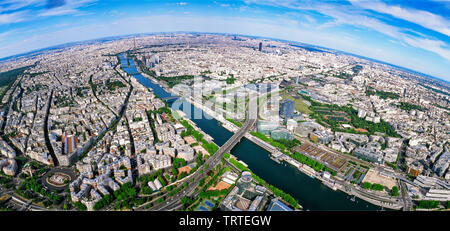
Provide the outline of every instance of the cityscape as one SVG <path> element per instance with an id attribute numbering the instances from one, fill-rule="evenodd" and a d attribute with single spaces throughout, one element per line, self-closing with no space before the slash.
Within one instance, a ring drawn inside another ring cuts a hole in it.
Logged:
<path id="1" fill-rule="evenodd" d="M 413 70 L 322 46 L 268 37 L 226 33 L 174 31 L 153 33 L 136 33 L 71 43 L 0 59 L 0 211 L 318 211 L 449 211 L 450 205 L 450 83 Z"/>

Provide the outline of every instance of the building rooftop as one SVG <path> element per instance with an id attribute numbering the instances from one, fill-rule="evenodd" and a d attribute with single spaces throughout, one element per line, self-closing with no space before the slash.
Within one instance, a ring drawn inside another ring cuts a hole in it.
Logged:
<path id="1" fill-rule="evenodd" d="M 278 199 L 274 199 L 270 202 L 269 206 L 266 211 L 292 211 L 294 210 L 290 208 L 279 200 Z"/>

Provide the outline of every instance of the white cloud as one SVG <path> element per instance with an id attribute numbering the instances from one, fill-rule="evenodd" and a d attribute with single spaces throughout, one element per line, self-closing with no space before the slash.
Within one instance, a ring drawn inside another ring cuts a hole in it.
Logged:
<path id="1" fill-rule="evenodd" d="M 11 31 L 7 31 L 0 33 L 0 42 L 6 41 L 6 38 L 12 34 L 13 34 L 18 30 L 9 30 Z"/>
<path id="2" fill-rule="evenodd" d="M 341 34 L 331 33 L 332 34 L 322 31 L 310 31 L 297 28 L 292 26 L 296 22 L 282 19 L 266 19 L 242 17 L 208 17 L 181 15 L 151 15 L 153 16 L 134 17 L 115 21 L 109 23 L 88 25 L 59 30 L 54 32 L 32 36 L 27 43 L 22 42 L 15 44 L 11 44 L 7 50 L 0 49 L 0 56 L 6 56 L 5 52 L 13 52 L 17 53 L 29 50 L 42 48 L 58 44 L 76 41 L 80 41 L 102 37 L 135 33 L 158 32 L 184 31 L 213 32 L 234 33 L 277 38 L 303 42 L 328 47 L 338 48 L 348 52 L 361 53 L 355 51 L 362 51 L 372 55 L 376 51 L 369 47 L 360 45 L 346 35 L 341 39 L 335 39 Z M 147 23 L 156 21 L 161 22 L 149 28 Z"/>
<path id="3" fill-rule="evenodd" d="M 167 11 L 165 15 L 154 15 L 124 19 L 109 23 L 109 19 L 99 24 L 74 27 L 49 33 L 39 32 L 39 35 L 33 36 L 24 41 L 13 42 L 6 46 L 0 47 L 0 57 L 24 52 L 63 43 L 92 39 L 102 37 L 135 33 L 183 31 L 213 32 L 234 33 L 277 38 L 303 42 L 321 46 L 333 48 L 382 60 L 415 69 L 419 65 L 424 65 L 421 57 L 411 57 L 406 60 L 399 54 L 393 54 L 388 50 L 380 54 L 380 50 L 370 46 L 351 35 L 337 32 L 332 33 L 327 30 L 298 28 L 298 24 L 290 17 L 274 19 L 259 19 L 244 17 L 205 17 L 190 15 L 171 15 Z M 298 4 L 289 5 L 290 1 L 281 3 L 269 1 L 269 3 L 278 6 L 285 6 L 295 9 L 302 9 L 313 10 L 332 18 L 332 22 L 322 25 L 322 27 L 345 24 L 360 28 L 373 30 L 386 35 L 407 46 L 412 46 L 432 52 L 450 61 L 448 44 L 441 41 L 428 38 L 419 38 L 423 35 L 414 36 L 404 33 L 403 29 L 389 25 L 378 20 L 361 14 L 362 10 L 348 11 L 325 4 L 304 5 Z M 84 0 L 81 5 L 72 5 L 57 7 L 44 14 L 47 11 L 41 11 L 44 15 L 73 14 L 84 12 L 80 8 L 96 1 Z M 313 24 L 317 23 L 315 19 L 306 17 L 302 18 L 299 15 L 299 20 L 307 21 Z M 248 6 L 242 6 L 239 10 L 246 11 L 253 10 Z M 429 67 L 425 67 L 419 70 L 433 74 Z M 156 24 L 152 23 L 150 28 L 149 22 L 162 22 Z M 20 16 L 15 20 L 23 20 Z M 2 22 L 2 15 L 0 15 L 0 23 Z M 3 19 L 5 21 L 11 21 L 11 19 Z"/>
<path id="4" fill-rule="evenodd" d="M 241 6 L 240 8 L 239 6 L 239 11 L 242 12 L 246 11 L 248 8 L 247 6 Z"/>
<path id="5" fill-rule="evenodd" d="M 444 47 L 446 46 L 444 42 L 437 40 L 426 39 L 418 38 L 406 37 L 402 39 L 409 45 L 433 52 L 450 61 L 450 49 Z"/>
<path id="6" fill-rule="evenodd" d="M 125 12 L 124 11 L 120 11 L 120 12 L 117 10 L 113 10 L 108 13 L 112 16 L 121 16 L 125 15 Z M 150 12 L 149 10 L 148 12 Z"/>
<path id="7" fill-rule="evenodd" d="M 370 29 L 377 32 L 398 40 L 402 43 L 434 53 L 450 61 L 449 49 L 443 41 L 428 38 L 423 38 L 407 34 L 403 32 L 405 29 L 394 26 L 385 23 L 377 19 L 366 16 L 360 9 L 355 9 L 350 6 L 343 6 L 326 3 L 322 3 L 298 2 L 294 0 L 286 0 L 282 1 L 272 0 L 247 0 L 247 4 L 254 3 L 300 10 L 313 10 L 334 19 L 317 27 L 321 29 L 337 26 L 343 24 Z M 433 25 L 440 29 L 441 31 L 446 32 L 445 27 L 438 27 L 438 25 L 444 25 L 445 21 L 441 21 L 442 17 L 423 11 L 416 11 L 416 17 L 423 17 L 420 19 L 412 19 L 414 16 L 409 14 L 413 12 L 405 12 L 394 7 L 392 10 L 400 17 L 402 14 L 405 19 L 411 17 L 411 19 L 425 24 L 426 19 L 432 20 L 426 25 Z M 370 5 L 371 1 L 353 1 L 354 4 L 363 4 Z M 421 34 L 414 31 L 414 33 L 419 35 Z M 411 29 L 406 29 L 407 30 L 412 31 Z"/>
<path id="8" fill-rule="evenodd" d="M 75 9 L 65 8 L 56 8 L 54 9 L 40 13 L 39 16 L 58 16 L 62 15 L 73 14 L 78 12 L 79 11 Z"/>
<path id="9" fill-rule="evenodd" d="M 295 28 L 296 27 L 300 24 L 299 23 L 297 20 L 293 20 L 286 18 L 280 17 L 279 20 L 279 22 L 286 26 L 290 26 Z"/>
<path id="10" fill-rule="evenodd" d="M 448 36 L 450 36 L 450 21 L 439 15 L 434 14 L 426 11 L 413 9 L 408 9 L 400 6 L 394 5 L 388 5 L 382 2 L 378 1 L 369 1 L 349 0 L 354 5 L 381 13 L 388 14 L 397 18 L 414 23 L 429 29 L 439 32 Z"/>
<path id="11" fill-rule="evenodd" d="M 28 12 L 26 11 L 20 11 L 16 12 L 7 14 L 0 14 L 0 24 L 7 24 L 20 22 L 25 20 L 25 14 Z"/>
<path id="12" fill-rule="evenodd" d="M 81 15 L 85 15 L 78 8 L 85 7 L 98 1 L 96 0 L 67 0 L 65 4 L 64 5 L 47 10 L 41 10 L 41 12 L 37 15 L 40 16 L 56 16 L 73 14 Z"/>
<path id="13" fill-rule="evenodd" d="M 43 33 L 27 38 L 27 41 L 19 40 L 6 46 L 0 47 L 0 57 L 6 56 L 47 47 L 57 44 L 93 39 L 103 37 L 137 33 L 185 31 L 214 32 L 230 33 L 278 38 L 338 49 L 344 51 L 378 59 L 439 76 L 443 77 L 443 74 L 426 65 L 427 61 L 420 57 L 412 57 L 407 60 L 400 54 L 388 52 L 384 50 L 380 53 L 379 49 L 366 44 L 344 33 L 321 31 L 307 30 L 299 28 L 286 24 L 284 20 L 276 19 L 266 19 L 243 17 L 206 17 L 190 15 L 167 15 L 155 15 L 125 18 L 111 22 L 87 25 L 58 30 L 53 32 Z M 427 46 L 433 46 L 436 52 L 440 52 L 444 55 L 447 54 L 439 48 L 442 44 L 425 41 Z M 419 47 L 422 41 L 410 40 L 408 44 L 413 44 Z M 149 22 L 162 22 L 148 27 Z"/>
<path id="14" fill-rule="evenodd" d="M 35 6 L 41 6 L 45 4 L 46 2 L 47 1 L 39 0 L 3 0 L 1 1 L 0 2 L 0 13 L 2 12 L 18 10 L 24 8 L 24 7 Z"/>
<path id="15" fill-rule="evenodd" d="M 0 0 L 0 24 L 8 24 L 35 20 L 38 16 L 44 17 L 66 15 L 70 14 L 76 16 L 86 15 L 87 13 L 84 11 L 80 11 L 79 8 L 93 4 L 98 0 L 66 0 L 65 4 L 61 6 L 49 9 L 45 9 L 41 8 L 46 4 L 47 1 L 39 0 L 6 0 L 2 1 Z M 21 9 L 28 7 L 30 9 L 22 10 Z M 39 7 L 37 8 L 31 8 L 29 7 Z"/>
<path id="16" fill-rule="evenodd" d="M 398 28 L 381 22 L 381 21 L 366 16 L 355 14 L 348 14 L 338 10 L 333 10 L 323 9 L 318 11 L 335 19 L 330 22 L 324 24 L 319 27 L 324 28 L 337 25 L 344 24 L 356 26 L 370 29 L 394 38 L 399 38 L 400 34 Z"/>
<path id="17" fill-rule="evenodd" d="M 308 15 L 305 15 L 303 16 L 306 20 L 307 21 L 312 24 L 316 23 L 316 20 L 312 17 Z"/>
<path id="18" fill-rule="evenodd" d="M 378 20 L 364 16 L 358 15 L 352 15 L 342 14 L 339 12 L 335 12 L 328 15 L 333 15 L 336 19 L 335 24 L 345 24 L 364 27 L 368 28 L 396 39 L 413 47 L 419 48 L 436 54 L 450 61 L 450 49 L 445 47 L 445 43 L 439 40 L 432 39 L 426 38 L 422 38 L 414 36 L 401 32 L 400 28 L 395 27 L 384 23 Z"/>

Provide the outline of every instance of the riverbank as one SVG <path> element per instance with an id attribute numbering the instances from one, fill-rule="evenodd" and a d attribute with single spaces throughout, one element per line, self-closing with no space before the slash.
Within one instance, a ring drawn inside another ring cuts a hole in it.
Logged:
<path id="1" fill-rule="evenodd" d="M 325 179 L 318 173 L 308 166 L 300 163 L 295 159 L 284 154 L 271 145 L 252 135 L 247 133 L 245 137 L 271 154 L 270 159 L 279 164 L 283 161 L 291 165 L 304 174 L 319 181 L 324 185 L 335 191 L 338 190 L 343 192 L 350 196 L 354 196 L 359 198 L 374 205 L 395 210 L 399 210 L 404 206 L 396 203 L 399 201 L 393 201 L 385 199 L 376 199 L 377 195 L 372 195 L 368 192 L 363 192 L 354 186 L 338 180 L 336 179 Z M 215 112 L 190 98 L 185 98 L 185 100 L 206 113 L 221 123 L 224 128 L 231 132 L 236 132 L 239 128 L 239 127 L 227 120 L 221 115 Z"/>
<path id="2" fill-rule="evenodd" d="M 345 180 L 334 179 L 330 176 L 331 177 L 325 177 L 317 172 L 309 166 L 302 164 L 293 158 L 282 153 L 281 155 L 277 156 L 272 155 L 271 159 L 278 163 L 285 162 L 291 165 L 297 169 L 301 172 L 319 181 L 324 185 L 335 191 L 338 190 L 343 192 L 350 196 L 354 196 L 359 198 L 374 205 L 395 210 L 400 210 L 403 206 L 398 198 L 393 200 L 386 198 L 382 198 L 382 196 L 377 195 L 373 195 L 369 192 L 366 192 L 349 183 L 344 181 Z"/>
<path id="3" fill-rule="evenodd" d="M 228 130 L 229 131 L 234 133 L 239 130 L 239 127 L 226 119 L 221 115 L 207 107 L 189 97 L 190 98 L 184 98 L 185 100 L 194 106 L 200 109 L 210 116 L 216 120 L 221 123 L 222 127 Z M 252 135 L 247 132 L 244 136 L 251 141 L 264 149 L 269 152 L 276 157 L 282 154 L 280 151 L 266 142 Z"/>
<path id="4" fill-rule="evenodd" d="M 257 145 L 270 153 L 270 159 L 279 164 L 283 161 L 295 167 L 299 171 L 306 175 L 319 181 L 324 185 L 335 191 L 338 190 L 343 192 L 350 196 L 354 196 L 359 198 L 374 205 L 395 210 L 400 210 L 404 205 L 396 204 L 399 202 L 385 199 L 376 199 L 377 195 L 372 195 L 368 192 L 363 192 L 354 186 L 338 180 L 324 178 L 318 173 L 308 166 L 300 163 L 296 160 L 282 153 L 278 149 L 256 137 L 248 133 L 244 136 Z M 185 100 L 206 113 L 221 123 L 222 127 L 233 133 L 237 131 L 239 127 L 227 120 L 221 115 L 190 98 L 185 98 Z"/>
<path id="5" fill-rule="evenodd" d="M 320 174 L 314 171 L 313 169 L 306 165 L 299 163 L 298 170 L 309 176 L 314 178 L 322 182 L 322 184 L 326 186 L 335 191 L 338 190 L 343 192 L 350 196 L 353 196 L 363 200 L 377 206 L 394 210 L 400 210 L 403 206 L 402 204 L 398 204 L 400 200 L 391 200 L 384 198 L 380 198 L 376 195 L 373 195 L 368 192 L 363 191 L 363 189 L 359 189 L 355 186 L 348 182 L 342 181 L 337 179 L 327 178 Z M 288 157 L 292 161 L 285 161 L 294 166 L 297 166 L 293 162 L 292 158 Z"/>
<path id="6" fill-rule="evenodd" d="M 299 168 L 292 165 L 293 161 L 289 164 L 280 161 L 276 162 L 273 156 L 278 156 L 281 154 L 272 152 L 275 148 L 251 135 L 246 133 L 246 138 L 241 140 L 231 151 L 234 156 L 248 164 L 249 168 L 268 183 L 282 190 L 291 195 L 299 201 L 306 210 L 333 210 L 337 211 L 348 210 L 358 211 L 369 210 L 380 210 L 380 208 L 365 201 L 358 199 L 354 202 L 348 199 L 348 194 L 333 190 L 319 181 L 309 176 Z M 189 114 L 192 110 L 196 113 L 206 113 L 210 118 L 194 118 L 190 119 L 203 131 L 213 137 L 216 144 L 220 146 L 225 143 L 238 127 L 225 119 L 219 114 L 190 99 L 186 99 L 182 105 L 190 107 L 186 113 Z M 161 93 L 163 98 L 169 96 L 172 91 L 159 84 L 150 83 L 151 78 L 146 78 L 139 74 L 139 79 L 145 82 L 144 86 L 153 88 L 156 93 Z M 183 110 L 183 106 L 181 106 L 175 110 Z"/>
<path id="7" fill-rule="evenodd" d="M 203 137 L 206 141 L 208 138 L 212 141 L 214 138 L 197 126 L 196 121 L 198 122 L 198 119 L 192 119 L 188 116 L 182 111 L 180 111 L 175 108 L 171 107 L 172 112 L 178 114 L 178 116 L 174 116 L 177 118 L 184 117 L 183 119 L 188 123 L 186 125 L 192 126 L 196 130 L 204 135 Z M 159 90 L 154 92 L 154 94 L 158 95 L 158 92 L 164 92 L 166 96 L 170 90 L 164 88 L 160 85 L 152 83 L 150 79 L 146 78 L 139 74 L 140 75 L 131 75 L 136 78 L 140 84 L 142 84 L 146 87 L 151 87 L 153 90 L 157 89 Z M 272 185 L 265 183 L 265 185 L 269 191 L 276 190 L 272 193 L 275 195 L 281 194 L 282 197 L 277 196 L 280 200 L 285 201 L 283 198 L 287 198 L 291 200 L 291 204 L 293 200 L 295 203 L 291 205 L 296 209 L 301 209 L 302 207 L 298 203 L 293 197 Z M 179 105 L 181 110 L 182 108 L 180 107 L 189 105 L 191 110 L 194 108 L 198 110 L 197 112 L 203 112 L 199 109 L 195 108 L 194 103 L 190 105 L 188 101 L 184 100 L 184 104 Z M 189 175 L 182 180 L 188 180 L 192 174 Z M 208 113 L 213 114 L 217 117 L 217 115 L 211 112 L 213 111 L 208 111 Z M 171 184 L 179 183 L 179 181 L 176 182 Z M 203 116 L 200 120 L 204 120 Z M 150 80 L 148 81 L 142 81 L 143 80 Z M 201 169 L 197 169 L 198 172 Z M 189 109 L 188 107 L 184 109 Z M 199 106 L 199 104 L 196 105 Z M 256 178 L 259 179 L 261 178 Z"/>

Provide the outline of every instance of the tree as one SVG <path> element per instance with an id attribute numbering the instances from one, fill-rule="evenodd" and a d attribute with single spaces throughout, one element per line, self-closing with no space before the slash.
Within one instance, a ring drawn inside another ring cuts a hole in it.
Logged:
<path id="1" fill-rule="evenodd" d="M 181 172 L 179 176 L 178 177 L 177 176 L 178 180 L 180 180 L 187 176 L 187 173 L 185 172 Z"/>
<path id="2" fill-rule="evenodd" d="M 181 199 L 181 203 L 184 205 L 188 204 L 192 204 L 194 201 L 194 199 L 186 196 L 185 196 Z"/>
<path id="3" fill-rule="evenodd" d="M 423 200 L 418 202 L 418 207 L 421 208 L 429 209 L 438 208 L 440 204 L 440 202 L 439 201 L 427 200 Z"/>
<path id="4" fill-rule="evenodd" d="M 167 185 L 166 181 L 165 181 L 161 175 L 160 175 L 157 177 L 163 187 Z"/>
<path id="5" fill-rule="evenodd" d="M 384 186 L 379 184 L 374 183 L 372 186 L 372 190 L 383 191 L 384 190 Z"/>
<path id="6" fill-rule="evenodd" d="M 391 195 L 393 196 L 397 196 L 395 197 L 399 196 L 399 188 L 397 186 L 393 186 L 391 190 Z"/>
<path id="7" fill-rule="evenodd" d="M 174 176 L 176 176 L 178 174 L 176 169 L 175 166 L 173 166 L 171 171 Z"/>
<path id="8" fill-rule="evenodd" d="M 205 180 L 206 179 L 202 178 L 199 183 L 199 186 L 203 186 L 205 182 Z"/>
<path id="9" fill-rule="evenodd" d="M 87 208 L 85 205 L 80 202 L 76 202 L 75 205 L 77 209 L 81 211 L 85 211 Z"/>
<path id="10" fill-rule="evenodd" d="M 153 191 L 150 187 L 146 186 L 144 186 L 141 188 L 141 192 L 144 194 L 148 194 L 146 195 L 153 193 Z"/>

